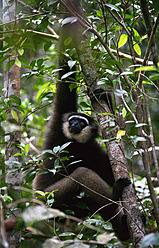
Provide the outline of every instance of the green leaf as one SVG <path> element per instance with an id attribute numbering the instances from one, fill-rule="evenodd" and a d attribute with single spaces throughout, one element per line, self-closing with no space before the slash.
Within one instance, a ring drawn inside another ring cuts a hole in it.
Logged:
<path id="1" fill-rule="evenodd" d="M 19 156 L 24 156 L 24 154 L 20 153 L 16 153 L 13 155 L 14 157 Z"/>
<path id="2" fill-rule="evenodd" d="M 60 151 L 64 150 L 65 148 L 69 146 L 72 142 L 68 142 L 66 143 L 61 146 Z"/>
<path id="3" fill-rule="evenodd" d="M 28 65 L 29 65 L 29 62 L 27 58 L 23 56 L 18 56 L 18 60 L 19 59 L 21 63 Z"/>
<path id="4" fill-rule="evenodd" d="M 38 155 L 37 156 L 38 159 L 40 157 L 47 153 L 53 154 L 53 151 L 49 149 L 48 150 L 44 150 Z M 50 156 L 51 156 L 51 155 L 50 154 Z"/>
<path id="5" fill-rule="evenodd" d="M 99 11 L 96 12 L 97 16 L 101 18 L 102 18 L 103 14 L 102 9 L 100 7 Z"/>
<path id="6" fill-rule="evenodd" d="M 41 67 L 43 63 L 44 60 L 42 59 L 38 59 L 37 62 L 38 67 Z"/>
<path id="7" fill-rule="evenodd" d="M 21 104 L 21 99 L 15 95 L 13 95 L 13 94 L 9 96 L 9 99 L 13 100 L 11 101 L 14 102 L 18 105 L 20 106 Z"/>
<path id="8" fill-rule="evenodd" d="M 53 148 L 53 151 L 55 154 L 59 152 L 60 150 L 60 146 L 57 146 Z"/>
<path id="9" fill-rule="evenodd" d="M 151 82 L 149 81 L 141 81 L 143 82 L 141 83 L 147 85 L 145 84 L 150 85 L 151 85 Z"/>
<path id="10" fill-rule="evenodd" d="M 37 60 L 33 60 L 30 64 L 32 70 L 34 68 L 36 61 Z"/>
<path id="11" fill-rule="evenodd" d="M 133 28 L 128 27 L 128 28 L 130 31 L 131 33 L 133 29 L 133 35 L 138 41 L 140 37 L 140 36 L 137 30 Z"/>
<path id="12" fill-rule="evenodd" d="M 53 42 L 49 41 L 44 45 L 44 50 L 45 52 L 48 51 L 49 48 L 51 47 L 52 43 Z"/>
<path id="13" fill-rule="evenodd" d="M 27 39 L 27 37 L 21 42 L 20 47 L 23 46 L 23 45 Z"/>
<path id="14" fill-rule="evenodd" d="M 144 247 L 142 248 L 147 247 L 151 245 L 153 246 L 153 245 L 157 246 L 155 245 L 159 245 L 159 234 L 157 233 L 152 233 L 147 235 L 143 238 L 142 243 L 142 247 Z"/>
<path id="15" fill-rule="evenodd" d="M 67 73 L 62 76 L 61 79 L 64 79 L 75 73 L 75 71 L 71 71 Z"/>
<path id="16" fill-rule="evenodd" d="M 55 169 L 59 168 L 60 162 L 58 158 L 56 160 L 55 158 L 54 164 L 54 168 L 52 173 L 55 174 L 56 170 Z M 50 171 L 50 170 L 49 169 L 49 171 Z"/>
<path id="17" fill-rule="evenodd" d="M 24 44 L 24 46 L 23 47 L 30 50 L 31 49 L 36 52 L 36 50 L 34 46 L 34 45 L 29 42 L 29 43 Z"/>
<path id="18" fill-rule="evenodd" d="M 15 60 L 15 64 L 19 67 L 21 67 L 21 62 L 19 60 Z"/>
<path id="19" fill-rule="evenodd" d="M 76 63 L 76 61 L 69 60 L 68 62 L 68 66 L 69 66 L 71 70 L 73 67 Z"/>
<path id="20" fill-rule="evenodd" d="M 24 49 L 18 49 L 18 53 L 22 56 L 24 52 Z"/>
<path id="21" fill-rule="evenodd" d="M 128 96 L 128 93 L 124 90 L 116 89 L 115 91 L 115 95 L 120 96 L 118 97 L 124 96 L 122 95 Z"/>
<path id="22" fill-rule="evenodd" d="M 36 194 L 35 193 L 40 195 L 45 196 L 45 193 L 42 191 L 35 191 L 32 193 Z"/>
<path id="23" fill-rule="evenodd" d="M 73 23 L 76 22 L 78 20 L 77 17 L 68 17 L 64 19 L 63 18 L 62 25 L 64 25 L 69 23 Z"/>
<path id="24" fill-rule="evenodd" d="M 140 37 L 140 36 L 137 30 L 133 28 L 134 36 L 135 37 L 137 38 Z"/>
<path id="25" fill-rule="evenodd" d="M 158 80 L 159 78 L 159 73 L 152 73 L 154 74 L 150 75 L 150 79 L 153 81 L 154 80 Z"/>
<path id="26" fill-rule="evenodd" d="M 22 199 L 20 197 L 20 195 L 16 190 L 12 189 L 8 189 L 8 193 L 9 195 L 14 201 Z"/>
<path id="27" fill-rule="evenodd" d="M 69 85 L 70 93 L 73 89 L 77 88 L 77 85 L 73 83 Z"/>
<path id="28" fill-rule="evenodd" d="M 112 238 L 113 240 L 113 233 L 108 234 L 110 233 L 102 233 L 104 234 L 99 234 L 96 239 L 98 239 L 96 240 L 105 246 L 105 244 L 107 244 Z"/>
<path id="29" fill-rule="evenodd" d="M 118 48 L 119 48 L 126 44 L 126 43 L 128 39 L 128 35 L 126 34 L 122 34 L 120 37 L 118 44 Z"/>
<path id="30" fill-rule="evenodd" d="M 143 137 L 135 136 L 131 136 L 131 139 L 135 146 L 136 146 L 138 142 L 144 142 L 147 140 Z"/>
<path id="31" fill-rule="evenodd" d="M 140 56 L 141 56 L 141 51 L 140 47 L 136 42 L 136 45 L 134 41 L 133 44 L 134 42 L 134 46 L 133 46 L 136 53 Z"/>
<path id="32" fill-rule="evenodd" d="M 132 159 L 134 152 L 134 148 L 132 147 L 128 147 L 125 151 L 125 157 L 130 160 Z"/>
<path id="33" fill-rule="evenodd" d="M 48 171 L 55 175 L 56 173 L 56 169 L 52 168 L 54 169 L 48 169 Z"/>
<path id="34" fill-rule="evenodd" d="M 42 220 L 53 218 L 59 217 L 60 216 L 65 217 L 65 214 L 60 211 L 56 209 L 52 209 L 48 208 L 45 206 L 32 206 L 28 208 L 22 213 L 22 217 L 25 222 L 26 224 L 27 222 L 27 224 L 31 222 L 31 223 L 36 222 Z"/>
<path id="35" fill-rule="evenodd" d="M 13 110 L 11 110 L 11 114 L 14 120 L 15 119 L 18 123 L 18 117 L 17 113 Z"/>
<path id="36" fill-rule="evenodd" d="M 122 136 L 123 136 L 127 133 L 126 132 L 125 130 L 120 130 L 118 131 L 116 136 L 119 141 L 121 140 Z"/>
<path id="37" fill-rule="evenodd" d="M 68 166 L 73 165 L 79 163 L 83 162 L 81 161 L 83 160 L 76 160 L 78 161 L 74 161 L 68 164 L 70 165 Z"/>
<path id="38" fill-rule="evenodd" d="M 37 101 L 39 101 L 42 94 L 43 93 L 47 91 L 48 89 L 49 84 L 50 86 L 50 82 L 46 82 L 48 83 L 43 84 L 40 88 L 38 92 L 36 97 Z"/>
<path id="39" fill-rule="evenodd" d="M 104 4 L 108 7 L 112 9 L 110 10 L 117 10 L 115 11 L 119 12 L 119 9 L 115 6 L 111 4 Z"/>
<path id="40" fill-rule="evenodd" d="M 29 152 L 30 144 L 27 144 L 25 147 L 25 151 L 27 155 Z"/>
<path id="41" fill-rule="evenodd" d="M 77 234 L 70 232 L 67 232 L 59 234 L 60 237 L 71 236 L 75 236 Z"/>
<path id="42" fill-rule="evenodd" d="M 125 118 L 127 113 L 127 111 L 124 107 L 122 110 L 122 114 L 123 118 Z"/>
<path id="43" fill-rule="evenodd" d="M 142 66 L 136 69 L 135 68 L 135 72 L 138 71 L 157 71 L 157 67 L 152 65 L 153 66 Z"/>
<path id="44" fill-rule="evenodd" d="M 153 4 L 154 7 L 157 12 L 158 12 L 159 8 L 159 1 L 157 0 L 152 0 Z"/>
<path id="45" fill-rule="evenodd" d="M 1 115 L 1 120 L 3 120 L 3 121 L 7 119 L 8 115 L 7 113 L 3 112 Z"/>
<path id="46" fill-rule="evenodd" d="M 11 60 L 7 62 L 6 67 L 6 71 L 8 72 L 11 67 L 15 64 L 15 60 Z"/>
<path id="47" fill-rule="evenodd" d="M 70 37 L 68 37 L 68 38 L 64 40 L 64 45 L 67 46 L 72 42 L 72 38 Z"/>
<path id="48" fill-rule="evenodd" d="M 135 127 L 140 127 L 148 125 L 145 123 L 138 123 L 140 124 L 136 124 Z"/>

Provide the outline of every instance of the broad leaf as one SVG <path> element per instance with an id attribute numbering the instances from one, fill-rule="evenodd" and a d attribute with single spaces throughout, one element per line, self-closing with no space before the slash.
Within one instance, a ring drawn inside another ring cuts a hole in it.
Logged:
<path id="1" fill-rule="evenodd" d="M 118 44 L 118 48 L 119 48 L 126 44 L 126 43 L 128 39 L 128 35 L 126 34 L 122 34 L 120 37 Z"/>

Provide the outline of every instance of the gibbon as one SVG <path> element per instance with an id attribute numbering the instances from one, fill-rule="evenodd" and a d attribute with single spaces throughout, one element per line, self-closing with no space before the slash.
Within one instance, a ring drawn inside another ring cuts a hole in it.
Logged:
<path id="1" fill-rule="evenodd" d="M 86 193 L 87 197 L 78 199 L 88 204 L 89 210 L 92 214 L 99 209 L 101 215 L 105 221 L 110 220 L 116 234 L 120 240 L 127 240 L 129 236 L 128 228 L 126 222 L 126 216 L 122 214 L 119 210 L 117 202 L 121 197 L 123 189 L 130 184 L 130 180 L 127 178 L 121 178 L 115 182 L 108 156 L 104 148 L 97 143 L 96 139 L 99 134 L 99 127 L 95 120 L 85 114 L 77 112 L 77 95 L 75 87 L 71 91 L 69 85 L 76 82 L 76 76 L 75 67 L 71 68 L 72 74 L 64 80 L 61 80 L 61 77 L 70 71 L 67 61 L 62 52 L 66 49 L 64 42 L 68 37 L 72 37 L 74 34 L 74 24 L 66 24 L 61 28 L 59 66 L 59 78 L 61 82 L 58 83 L 56 93 L 53 112 L 51 119 L 50 119 L 44 142 L 43 149 L 52 149 L 57 146 L 61 146 L 66 143 L 72 141 L 66 149 L 68 152 L 61 153 L 62 164 L 60 170 L 55 173 L 49 171 L 54 168 L 54 163 L 56 159 L 52 154 L 45 154 L 43 158 L 44 162 L 43 167 L 38 172 L 33 182 L 33 186 L 36 190 L 40 190 L 46 192 L 50 192 L 57 189 L 59 190 L 54 192 L 55 200 L 52 207 L 64 210 L 63 204 L 67 205 L 69 210 L 73 208 L 75 214 L 81 217 L 84 210 L 76 211 L 76 206 L 74 209 L 73 207 L 78 195 L 82 192 Z M 98 99 L 103 90 L 97 88 L 94 92 Z M 103 94 L 103 97 L 108 105 L 111 100 L 109 95 L 105 93 L 105 98 Z M 113 187 L 113 192 L 109 189 L 108 185 Z M 70 159 L 63 159 L 67 156 Z"/>

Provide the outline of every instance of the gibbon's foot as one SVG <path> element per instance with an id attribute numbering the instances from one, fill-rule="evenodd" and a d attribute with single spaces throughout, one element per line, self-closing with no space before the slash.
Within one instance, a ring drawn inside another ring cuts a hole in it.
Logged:
<path id="1" fill-rule="evenodd" d="M 114 184 L 113 188 L 113 192 L 114 198 L 118 200 L 119 199 L 120 199 L 122 195 L 123 189 L 131 184 L 131 180 L 128 178 L 126 177 L 122 177 L 124 178 L 119 178 Z"/>
<path id="2" fill-rule="evenodd" d="M 93 103 L 94 102 L 98 100 L 102 100 L 105 101 L 112 113 L 114 114 L 114 111 L 112 101 L 111 94 L 107 92 L 103 89 L 102 88 L 98 88 L 94 90 L 93 93 L 90 94 L 90 99 Z"/>
<path id="3" fill-rule="evenodd" d="M 127 214 L 123 214 L 121 218 L 123 224 L 125 225 L 127 222 Z M 142 221 L 145 227 L 146 224 L 146 218 L 144 214 L 142 213 L 140 214 L 141 218 Z"/>
<path id="4" fill-rule="evenodd" d="M 100 100 L 106 100 L 106 94 L 110 94 L 108 93 L 106 93 L 104 89 L 100 88 L 98 88 L 94 90 L 93 93 L 90 94 L 90 97 L 91 101 L 96 101 L 97 99 Z"/>
<path id="5" fill-rule="evenodd" d="M 130 185 L 131 184 L 131 180 L 130 179 L 126 177 L 121 177 L 123 178 L 119 178 L 116 182 L 120 188 L 125 188 L 125 187 Z"/>

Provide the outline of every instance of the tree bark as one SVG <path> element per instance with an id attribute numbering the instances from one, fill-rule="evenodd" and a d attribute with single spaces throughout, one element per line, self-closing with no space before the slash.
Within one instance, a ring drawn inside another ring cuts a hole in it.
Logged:
<path id="1" fill-rule="evenodd" d="M 20 186 L 22 181 L 21 173 L 19 171 L 19 167 L 20 157 L 13 157 L 14 154 L 20 151 L 16 144 L 20 143 L 21 136 L 20 127 L 20 112 L 13 109 L 17 113 L 18 119 L 18 122 L 12 117 L 11 110 L 8 111 L 8 116 L 6 126 L 6 133 L 9 133 L 5 137 L 6 144 L 5 155 L 5 159 L 6 163 L 5 168 L 6 175 L 5 180 L 8 186 L 8 193 L 14 192 L 14 186 Z M 16 55 L 15 55 L 4 61 L 4 81 L 5 95 L 6 101 L 11 95 L 15 95 L 20 98 L 20 68 L 14 64 L 7 72 L 6 68 L 6 64 L 10 62 L 10 60 L 16 60 Z M 17 27 L 16 16 L 16 0 L 12 3 L 7 0 L 3 0 L 3 10 L 6 6 L 8 10 L 4 13 L 3 18 L 4 28 L 6 24 L 12 22 L 10 27 L 13 31 Z M 9 247 L 16 248 L 20 247 L 20 232 L 16 232 L 9 240 L 7 245 L 7 242 L 4 247 Z M 14 213 L 15 218 L 20 214 L 20 210 L 18 208 Z M 16 169 L 18 169 L 12 172 L 9 171 Z M 13 125 L 14 129 L 12 131 Z M 16 192 L 19 193 L 21 192 Z"/>

